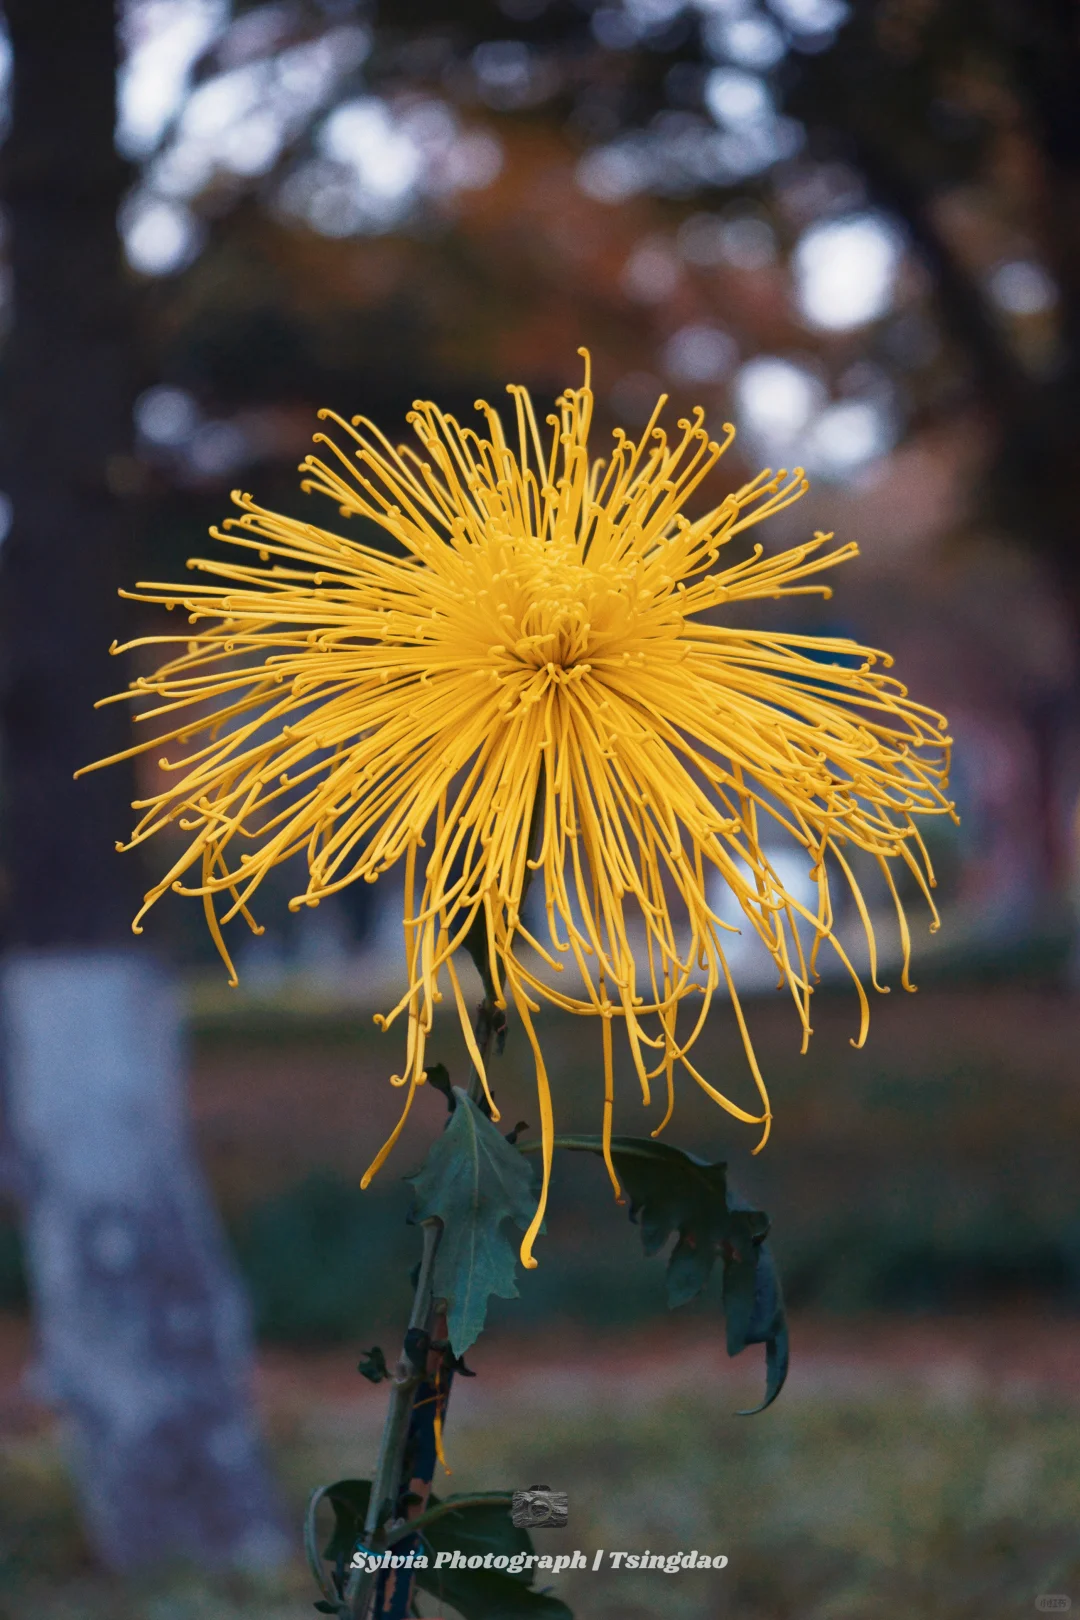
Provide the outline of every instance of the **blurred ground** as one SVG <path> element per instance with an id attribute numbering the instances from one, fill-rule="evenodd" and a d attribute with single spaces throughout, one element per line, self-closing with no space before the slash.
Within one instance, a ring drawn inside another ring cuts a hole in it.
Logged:
<path id="1" fill-rule="evenodd" d="M 1030 1614 L 1039 1592 L 1076 1591 L 1080 1573 L 1080 1483 L 1074 1463 L 1080 1368 L 1072 1331 L 1011 1316 L 944 1323 L 796 1321 L 794 1372 L 781 1402 L 758 1419 L 737 1419 L 732 1409 L 752 1396 L 759 1369 L 731 1367 L 714 1341 L 670 1323 L 626 1338 L 532 1344 L 505 1336 L 488 1341 L 473 1357 L 479 1376 L 455 1389 L 448 1439 L 453 1477 L 443 1489 L 495 1488 L 545 1481 L 570 1491 L 571 1528 L 545 1536 L 544 1550 L 615 1548 L 725 1552 L 731 1561 L 722 1574 L 578 1574 L 557 1584 L 580 1620 L 692 1620 L 715 1615 L 747 1620 L 994 1619 Z M 237 1620 L 301 1615 L 312 1598 L 300 1563 L 276 1580 L 195 1581 L 160 1571 L 135 1588 L 91 1571 L 68 1496 L 57 1437 L 25 1401 L 8 1398 L 0 1499 L 4 1528 L 0 1615 L 10 1620 Z M 259 1389 L 295 1518 L 311 1485 L 361 1470 L 375 1449 L 384 1396 L 353 1374 L 351 1353 L 301 1355 L 276 1351 L 262 1356 Z M 1 1339 L 6 1373 L 18 1357 L 10 1323 Z"/>
<path id="2" fill-rule="evenodd" d="M 669 1315 L 663 1307 L 661 1262 L 641 1259 L 639 1238 L 591 1160 L 575 1158 L 560 1174 L 541 1263 L 469 1358 L 479 1377 L 456 1384 L 447 1435 L 455 1490 L 549 1483 L 571 1493 L 572 1525 L 544 1545 L 725 1552 L 731 1564 L 721 1575 L 579 1575 L 559 1586 L 580 1620 L 1002 1620 L 1031 1613 L 1040 1592 L 1080 1593 L 1080 1479 L 1075 1464 L 1080 1398 L 1075 1143 L 1080 1101 L 1074 1058 L 1080 1006 L 1071 994 L 1038 986 L 926 984 L 918 995 L 877 998 L 868 1050 L 851 1050 L 855 1008 L 845 996 L 821 996 L 810 1055 L 799 1059 L 793 1017 L 779 998 L 754 1002 L 750 1016 L 778 1118 L 773 1142 L 758 1159 L 708 1101 L 682 1094 L 669 1139 L 730 1161 L 736 1181 L 773 1216 L 775 1248 L 793 1301 L 793 1374 L 777 1405 L 753 1420 L 731 1415 L 759 1395 L 760 1351 L 727 1361 L 714 1297 Z M 359 1346 L 395 1347 L 415 1248 L 402 1181 L 440 1121 L 441 1098 L 421 1094 L 414 1126 L 372 1193 L 358 1194 L 356 1179 L 391 1124 L 399 1095 L 386 1085 L 398 1045 L 360 1020 L 318 1025 L 300 1012 L 239 1007 L 229 1019 L 204 1017 L 197 1028 L 195 1111 L 200 1146 L 251 1285 L 262 1331 L 259 1392 L 295 1522 L 311 1486 L 370 1468 L 385 1397 L 353 1372 Z M 61 1439 L 18 1381 L 27 1346 L 22 1318 L 7 1316 L 1 1337 L 0 1620 L 279 1620 L 308 1611 L 313 1594 L 299 1564 L 280 1579 L 213 1583 L 160 1571 L 136 1590 L 92 1571 L 64 1482 Z M 597 1128 L 599 1066 L 588 1026 L 550 1022 L 545 1040 L 569 1128 Z M 535 1118 L 529 1067 L 512 1030 L 498 1081 L 507 1121 Z M 737 1038 L 719 1009 L 708 1034 L 706 1071 L 737 1092 L 743 1081 Z M 649 1126 L 625 1075 L 620 1129 Z M 436 1048 L 459 1074 L 461 1057 L 448 1030 Z"/>

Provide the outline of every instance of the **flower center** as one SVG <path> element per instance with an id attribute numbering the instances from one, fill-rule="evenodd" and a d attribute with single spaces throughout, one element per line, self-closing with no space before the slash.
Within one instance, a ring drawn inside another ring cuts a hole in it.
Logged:
<path id="1" fill-rule="evenodd" d="M 531 556 L 519 550 L 511 566 L 496 576 L 497 619 L 503 632 L 503 646 L 520 667 L 570 671 L 585 663 L 601 644 L 610 645 L 613 638 L 626 633 L 634 616 L 627 592 L 628 581 L 618 570 L 595 568 L 550 543 L 537 546 Z"/>

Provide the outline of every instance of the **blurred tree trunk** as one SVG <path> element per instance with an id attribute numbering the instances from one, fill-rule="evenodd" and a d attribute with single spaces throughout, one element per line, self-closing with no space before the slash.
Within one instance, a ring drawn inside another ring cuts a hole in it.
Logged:
<path id="1" fill-rule="evenodd" d="M 126 767 L 72 781 L 75 768 L 128 743 L 127 713 L 91 706 L 125 674 L 106 649 L 121 627 L 115 590 L 126 577 L 124 488 L 132 393 L 131 314 L 115 226 L 126 173 L 114 152 L 115 18 L 110 0 L 5 0 L 14 56 L 14 125 L 1 159 L 15 311 L 0 370 L 0 486 L 13 501 L 14 524 L 0 554 L 0 718 L 3 728 L 3 865 L 7 955 L 2 984 L 7 1033 L 7 1115 L 22 1186 L 42 1388 L 71 1421 L 76 1478 L 92 1543 L 113 1568 L 185 1558 L 216 1564 L 276 1560 L 285 1546 L 250 1408 L 246 1312 L 185 1129 L 180 1023 L 167 978 L 130 940 L 137 858 L 113 853 L 129 825 L 134 783 Z"/>

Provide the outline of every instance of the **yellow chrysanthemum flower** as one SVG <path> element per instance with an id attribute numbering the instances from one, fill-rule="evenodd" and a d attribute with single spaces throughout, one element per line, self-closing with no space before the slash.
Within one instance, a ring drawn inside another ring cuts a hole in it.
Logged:
<path id="1" fill-rule="evenodd" d="M 191 838 L 185 851 L 147 895 L 138 919 L 169 889 L 201 897 L 217 947 L 232 971 L 220 924 L 243 914 L 271 868 L 302 851 L 309 877 L 296 909 L 404 862 L 407 991 L 381 1026 L 407 1015 L 406 1111 L 364 1182 L 391 1150 L 425 1070 L 425 1045 L 443 981 L 449 983 L 471 1054 L 487 1087 L 454 957 L 472 929 L 483 929 L 498 1003 L 516 1008 L 534 1052 L 543 1140 L 543 1195 L 521 1251 L 528 1266 L 546 1199 L 554 1130 L 550 1089 L 533 1017 L 542 1002 L 602 1021 L 605 1143 L 610 1138 L 613 1095 L 612 1020 L 622 1019 L 646 1103 L 653 1078 L 664 1075 L 670 1119 L 677 1066 L 736 1118 L 769 1131 L 770 1108 L 724 953 L 725 924 L 710 902 L 707 874 L 720 873 L 791 990 L 807 1041 L 815 954 L 826 941 L 852 972 L 867 1028 L 868 999 L 836 933 L 829 879 L 840 875 L 863 922 L 875 984 L 874 928 L 849 858 L 853 848 L 877 860 L 897 904 L 907 985 L 909 934 L 889 863 L 899 856 L 929 899 L 934 876 L 913 816 L 948 812 L 946 722 L 879 669 L 891 660 L 852 641 L 732 628 L 723 621 L 728 604 L 828 590 L 806 579 L 857 554 L 823 534 L 774 556 L 758 545 L 724 568 L 721 549 L 805 492 L 803 473 L 764 473 L 695 518 L 684 510 L 734 436 L 713 442 L 698 410 L 671 444 L 657 422 L 663 399 L 636 443 L 620 431 L 606 463 L 587 454 L 593 399 L 586 383 L 560 397 L 546 450 L 526 390 L 513 386 L 514 432 L 483 402 L 487 438 L 423 402 L 409 416 L 421 448 L 395 447 L 366 419 L 333 420 L 346 442 L 317 434 L 330 459 L 306 458 L 304 487 L 377 524 L 394 544 L 385 550 L 264 509 L 237 492 L 243 515 L 211 533 L 254 558 L 190 562 L 212 584 L 141 585 L 135 599 L 187 612 L 191 635 L 145 637 L 128 645 L 180 643 L 178 654 L 120 696 L 153 701 L 136 719 L 169 726 L 129 755 L 170 743 L 191 747 L 160 765 L 176 781 L 134 806 L 143 813 L 127 849 L 176 822 Z M 720 984 L 730 994 L 760 1101 L 748 1110 L 718 1091 L 692 1063 L 692 1050 Z M 786 888 L 762 846 L 766 826 L 804 852 L 818 893 L 812 910 Z M 694 1001 L 688 1029 L 676 1031 L 681 1002 Z M 522 910 L 532 872 L 540 884 Z"/>

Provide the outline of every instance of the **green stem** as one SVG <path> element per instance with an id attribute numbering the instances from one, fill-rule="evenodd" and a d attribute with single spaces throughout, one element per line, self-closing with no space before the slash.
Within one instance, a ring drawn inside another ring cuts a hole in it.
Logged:
<path id="1" fill-rule="evenodd" d="M 391 1513 L 400 1491 L 400 1478 L 414 1391 L 423 1378 L 423 1371 L 415 1366 L 407 1353 L 409 1342 L 407 1338 L 392 1379 L 392 1388 L 363 1533 L 364 1547 L 373 1548 L 383 1507 L 389 1504 Z M 435 1258 L 442 1231 L 441 1222 L 431 1221 L 423 1225 L 423 1250 L 408 1328 L 413 1330 L 425 1327 L 431 1312 L 431 1282 Z M 345 1601 L 352 1620 L 366 1620 L 378 1576 L 362 1569 L 351 1577 L 346 1588 Z"/>
<path id="2" fill-rule="evenodd" d="M 413 1532 L 410 1524 L 395 1520 L 404 1490 L 403 1470 L 417 1418 L 415 1400 L 418 1387 L 426 1381 L 430 1371 L 426 1360 L 418 1366 L 410 1356 L 418 1331 L 433 1337 L 437 1303 L 431 1290 L 434 1266 L 442 1231 L 441 1222 L 435 1220 L 423 1223 L 423 1249 L 405 1343 L 392 1380 L 392 1388 L 363 1533 L 364 1546 L 374 1551 L 383 1511 L 390 1513 L 381 1538 L 388 1545 Z M 370 1620 L 380 1584 L 380 1573 L 358 1570 L 351 1575 L 344 1594 L 345 1608 L 352 1620 Z M 486 1063 L 493 1039 L 503 1031 L 502 1015 L 486 998 L 477 1009 L 474 1031 L 481 1056 Z M 475 1063 L 470 1068 L 466 1091 L 472 1100 L 479 1103 L 484 1091 Z M 446 1374 L 444 1409 L 452 1374 Z M 429 1478 L 422 1483 L 430 1487 Z"/>

